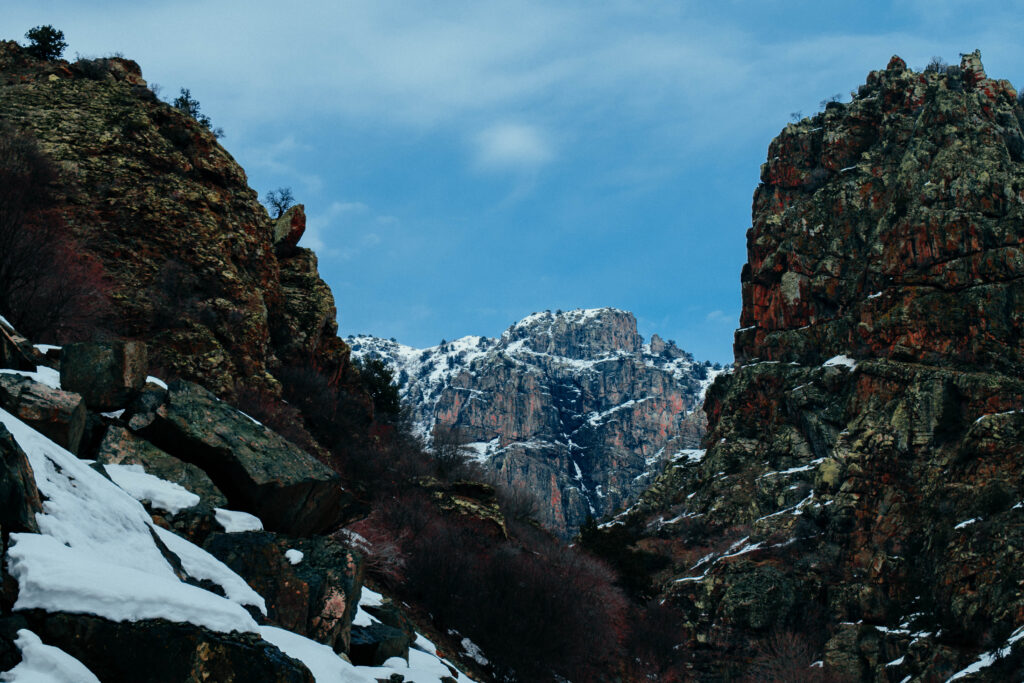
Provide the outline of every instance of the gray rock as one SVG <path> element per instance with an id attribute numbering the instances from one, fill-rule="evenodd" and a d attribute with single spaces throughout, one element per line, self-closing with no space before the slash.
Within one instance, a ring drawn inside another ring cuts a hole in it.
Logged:
<path id="1" fill-rule="evenodd" d="M 247 511 L 260 517 L 268 530 L 302 536 L 319 533 L 337 526 L 344 520 L 351 498 L 343 489 L 336 473 L 282 437 L 231 407 L 200 386 L 179 380 L 170 384 L 165 403 L 152 412 L 152 421 L 132 419 L 131 423 L 139 434 L 161 449 L 204 470 L 234 508 Z"/>
<path id="2" fill-rule="evenodd" d="M 36 486 L 32 469 L 24 452 L 18 445 L 6 427 L 0 424 L 0 527 L 5 537 L 10 533 L 21 532 L 38 532 L 35 515 L 42 511 L 42 503 Z"/>
<path id="3" fill-rule="evenodd" d="M 204 548 L 241 576 L 266 600 L 268 620 L 274 624 L 300 634 L 331 647 L 337 652 L 349 652 L 351 623 L 359 601 L 364 567 L 360 556 L 331 538 L 322 536 L 300 539 L 267 532 L 213 533 L 204 543 Z M 294 564 L 286 557 L 286 552 L 293 549 L 302 552 L 302 559 Z"/>
<path id="4" fill-rule="evenodd" d="M 73 453 L 78 451 L 86 421 L 86 410 L 81 395 L 53 388 L 25 377 L 17 375 L 0 374 L 0 406 L 55 442 Z"/>
<path id="5" fill-rule="evenodd" d="M 89 408 L 100 411 L 110 411 L 125 407 L 134 393 L 144 386 L 148 367 L 148 358 L 146 344 L 136 341 L 114 341 L 108 342 L 75 343 L 63 346 L 61 360 L 61 384 L 65 389 L 81 394 Z"/>

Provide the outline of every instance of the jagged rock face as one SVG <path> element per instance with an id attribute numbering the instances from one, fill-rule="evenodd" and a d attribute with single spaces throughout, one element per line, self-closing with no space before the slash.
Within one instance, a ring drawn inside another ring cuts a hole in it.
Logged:
<path id="1" fill-rule="evenodd" d="M 277 229 L 248 183 L 244 172 L 210 132 L 190 117 L 156 98 L 146 86 L 137 63 L 119 58 L 75 62 L 36 62 L 14 42 L 0 42 L 0 119 L 31 133 L 60 167 L 59 209 L 89 251 L 99 257 L 114 288 L 114 334 L 145 339 L 160 371 L 203 383 L 221 396 L 233 396 L 237 384 L 274 389 L 277 383 L 267 374 L 281 363 L 312 363 L 337 381 L 348 369 L 348 348 L 337 337 L 336 312 L 332 295 L 316 272 L 316 259 L 306 250 L 294 248 L 306 222 L 301 208 L 287 213 L 285 229 Z"/>
<path id="2" fill-rule="evenodd" d="M 705 406 L 710 421 L 706 455 L 675 463 L 621 522 L 641 529 L 639 546 L 669 556 L 674 566 L 660 577 L 664 595 L 685 613 L 697 672 L 711 676 L 748 666 L 751 641 L 786 630 L 838 680 L 944 680 L 1018 637 L 1023 620 L 1024 445 L 1022 312 L 1024 308 L 1024 163 L 1020 122 L 1024 116 L 1010 83 L 987 79 L 976 53 L 945 73 L 913 73 L 896 57 L 885 71 L 873 72 L 850 104 L 829 104 L 825 112 L 788 128 L 772 143 L 755 198 L 743 284 L 743 313 L 736 341 L 737 371 L 712 385 Z M 1012 658 L 980 675 L 986 680 L 1018 678 Z"/>
<path id="3" fill-rule="evenodd" d="M 589 514 L 598 518 L 631 502 L 672 454 L 698 445 L 703 432 L 703 415 L 695 410 L 714 371 L 656 335 L 648 346 L 643 344 L 633 314 L 609 308 L 533 314 L 511 327 L 498 339 L 468 337 L 437 347 L 420 350 L 370 337 L 349 338 L 356 355 L 378 355 L 391 362 L 421 431 L 429 433 L 435 424 L 456 428 L 472 445 L 486 467 L 511 486 L 532 492 L 540 500 L 539 521 L 563 535 L 572 535 Z"/>

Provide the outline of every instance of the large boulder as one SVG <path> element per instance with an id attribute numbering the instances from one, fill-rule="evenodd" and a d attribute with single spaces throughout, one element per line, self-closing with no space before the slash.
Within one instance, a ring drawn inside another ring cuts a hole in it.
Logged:
<path id="1" fill-rule="evenodd" d="M 80 395 L 54 388 L 20 375 L 0 374 L 0 407 L 12 414 L 72 453 L 77 453 L 86 423 L 86 409 Z"/>
<path id="2" fill-rule="evenodd" d="M 3 424 L 0 424 L 0 527 L 5 537 L 12 532 L 38 532 L 35 515 L 42 511 L 42 502 L 36 486 L 33 472 L 26 455 Z"/>
<path id="3" fill-rule="evenodd" d="M 220 683 L 313 683 L 314 678 L 302 663 L 287 656 L 275 647 L 253 634 L 215 632 L 202 627 L 159 619 L 130 622 L 117 622 L 87 614 L 47 613 L 33 610 L 22 613 L 32 630 L 46 643 L 57 647 L 80 661 L 102 681 L 132 681 L 145 680 L 151 683 L 207 683 L 214 680 Z"/>
<path id="4" fill-rule="evenodd" d="M 178 380 L 170 384 L 164 403 L 148 414 L 131 416 L 128 423 L 138 433 L 164 451 L 202 468 L 227 498 L 231 507 L 253 513 L 261 518 L 267 529 L 295 535 L 312 535 L 338 526 L 344 519 L 347 505 L 352 499 L 342 488 L 337 474 L 305 452 L 274 432 L 220 400 L 209 391 L 197 385 Z"/>
<path id="5" fill-rule="evenodd" d="M 291 538 L 268 532 L 214 533 L 204 543 L 204 548 L 245 579 L 266 601 L 268 620 L 281 627 L 298 633 L 329 646 L 338 652 L 349 652 L 351 623 L 359 601 L 363 572 L 363 563 L 360 556 L 329 537 Z"/>
<path id="6" fill-rule="evenodd" d="M 105 342 L 74 343 L 63 347 L 61 357 L 61 386 L 68 390 L 81 394 L 87 405 L 94 410 L 111 411 L 125 407 L 133 394 L 143 387 L 147 375 L 148 365 L 147 346 L 141 341 L 112 341 Z"/>

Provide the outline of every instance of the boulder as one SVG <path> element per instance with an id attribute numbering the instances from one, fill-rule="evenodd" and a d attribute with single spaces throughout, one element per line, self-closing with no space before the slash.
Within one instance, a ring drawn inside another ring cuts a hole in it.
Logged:
<path id="1" fill-rule="evenodd" d="M 109 427 L 96 455 L 97 462 L 104 464 L 137 464 L 143 466 L 146 472 L 160 478 L 180 485 L 199 496 L 210 508 L 227 507 L 228 501 L 205 472 L 200 468 L 172 456 L 145 440 L 137 436 L 127 429 L 118 425 Z"/>
<path id="2" fill-rule="evenodd" d="M 275 249 L 280 253 L 287 253 L 294 249 L 306 229 L 306 218 L 303 204 L 298 204 L 289 208 L 285 213 L 275 220 L 273 228 L 273 237 Z"/>
<path id="3" fill-rule="evenodd" d="M 234 632 L 228 633 L 215 632 L 198 626 L 159 619 L 130 622 L 117 622 L 86 614 L 50 613 L 33 610 L 19 613 L 26 618 L 30 629 L 46 643 L 57 647 L 80 661 L 102 681 L 130 681 L 145 680 L 151 683 L 209 682 L 228 683 L 314 683 L 314 678 L 302 663 L 289 657 L 255 634 Z"/>
<path id="4" fill-rule="evenodd" d="M 139 434 L 164 451 L 202 468 L 228 499 L 230 506 L 259 516 L 268 530 L 297 535 L 313 535 L 337 526 L 344 520 L 350 497 L 342 488 L 337 474 L 279 435 L 223 402 L 206 389 L 177 379 L 170 384 L 165 403 L 144 419 L 130 418 L 129 423 Z"/>
<path id="5" fill-rule="evenodd" d="M 358 604 L 363 572 L 363 562 L 359 555 L 329 537 L 292 538 L 268 532 L 216 533 L 209 536 L 204 544 L 205 549 L 245 579 L 266 601 L 268 620 L 281 627 L 298 633 L 329 646 L 338 652 L 349 652 L 351 623 Z"/>
<path id="6" fill-rule="evenodd" d="M 368 626 L 353 626 L 349 657 L 353 664 L 359 666 L 379 666 L 392 657 L 408 658 L 408 650 L 411 643 L 406 633 L 399 629 L 380 623 L 374 623 Z"/>
<path id="7" fill-rule="evenodd" d="M 0 374 L 0 407 L 14 415 L 61 446 L 77 454 L 86 422 L 86 410 L 81 395 L 53 388 L 23 376 Z"/>
<path id="8" fill-rule="evenodd" d="M 38 532 L 35 515 L 42 511 L 42 502 L 36 486 L 33 472 L 26 455 L 3 424 L 0 424 L 0 524 L 4 537 L 14 532 Z"/>
<path id="9" fill-rule="evenodd" d="M 125 407 L 134 393 L 141 389 L 145 383 L 148 367 L 147 347 L 143 342 L 133 341 L 73 343 L 63 347 L 61 358 L 61 386 L 82 395 L 87 405 L 94 410 L 110 411 Z"/>

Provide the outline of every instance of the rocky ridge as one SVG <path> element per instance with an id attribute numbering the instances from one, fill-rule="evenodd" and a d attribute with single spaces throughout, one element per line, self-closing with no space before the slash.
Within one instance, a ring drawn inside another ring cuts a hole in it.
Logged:
<path id="1" fill-rule="evenodd" d="M 153 365 L 167 374 L 198 381 L 222 397 L 232 397 L 243 387 L 279 393 L 279 384 L 271 373 L 285 364 L 312 364 L 335 382 L 345 382 L 349 373 L 348 348 L 337 336 L 336 308 L 330 290 L 318 276 L 316 255 L 296 245 L 306 225 L 301 205 L 274 221 L 249 187 L 244 172 L 211 132 L 189 115 L 159 100 L 148 87 L 136 62 L 116 57 L 73 62 L 35 60 L 14 41 L 0 41 L 0 121 L 31 135 L 59 168 L 55 210 L 70 227 L 84 248 L 99 259 L 112 290 L 113 315 L 108 322 L 113 337 L 143 339 L 149 344 Z"/>
<path id="2" fill-rule="evenodd" d="M 786 678 L 813 675 L 812 660 L 823 681 L 1017 680 L 1024 672 L 1024 590 L 1024 412 L 1021 370 L 1024 363 L 1024 111 L 1010 82 L 988 78 L 976 51 L 948 70 L 912 71 L 896 56 L 884 70 L 872 72 L 850 103 L 829 103 L 824 112 L 788 126 L 771 144 L 754 199 L 734 373 L 719 377 L 708 393 L 706 453 L 674 462 L 629 512 L 608 524 L 631 530 L 634 548 L 666 557 L 671 567 L 658 575 L 662 597 L 682 614 L 690 649 L 688 671 L 699 680 L 761 670 Z"/>
<path id="3" fill-rule="evenodd" d="M 630 313 L 610 308 L 536 313 L 512 325 L 499 339 L 470 336 L 423 350 L 366 335 L 347 339 L 356 357 L 379 357 L 390 363 L 420 434 L 431 436 L 436 426 L 454 430 L 486 468 L 510 486 L 532 492 L 539 498 L 539 521 L 563 535 L 572 535 L 588 516 L 600 517 L 630 504 L 675 453 L 698 446 L 704 429 L 703 412 L 696 410 L 710 381 L 720 372 L 655 335 L 645 344 Z"/>

